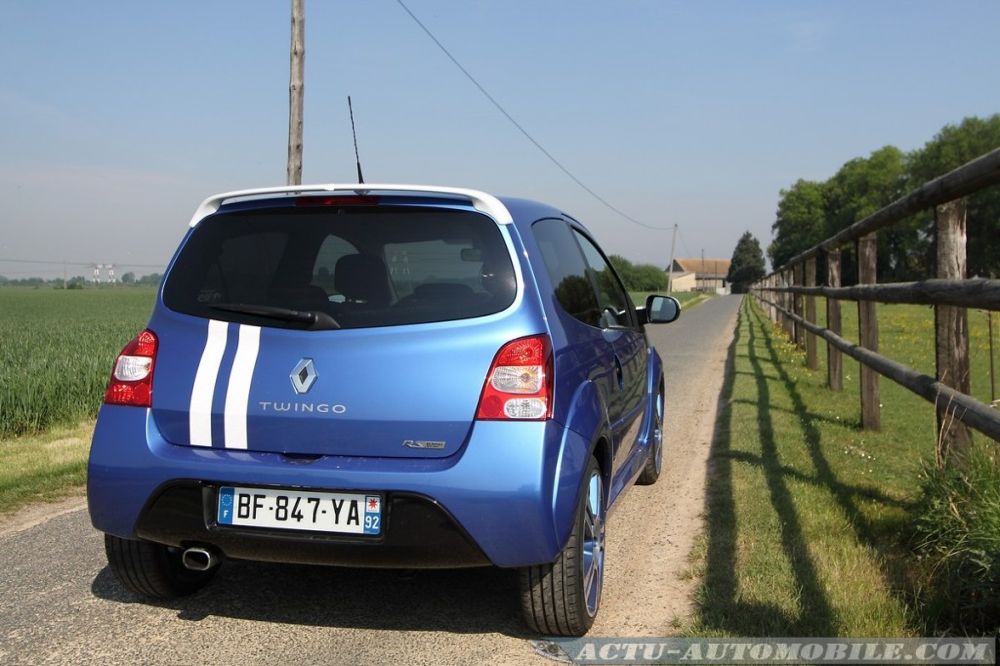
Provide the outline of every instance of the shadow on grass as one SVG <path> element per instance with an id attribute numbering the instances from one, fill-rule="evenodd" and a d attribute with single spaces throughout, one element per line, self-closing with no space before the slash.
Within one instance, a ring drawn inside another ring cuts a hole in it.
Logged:
<path id="1" fill-rule="evenodd" d="M 735 381 L 734 365 L 736 350 L 745 344 L 755 372 L 760 404 L 767 404 L 769 398 L 768 387 L 755 352 L 755 329 L 751 324 L 746 342 L 742 340 L 748 310 L 745 306 L 740 312 L 735 336 L 728 353 L 725 379 L 719 405 L 721 416 L 717 422 L 713 439 L 707 496 L 708 547 L 700 610 L 702 628 L 746 636 L 794 635 L 808 628 L 812 635 L 834 635 L 831 609 L 808 552 L 794 502 L 787 488 L 777 455 L 771 420 L 767 410 L 760 411 L 758 422 L 762 447 L 761 461 L 765 473 L 770 500 L 781 517 L 781 534 L 782 550 L 790 563 L 800 592 L 801 615 L 794 617 L 778 606 L 748 602 L 740 598 L 736 568 L 737 556 L 737 537 L 736 508 L 732 485 L 731 427 L 733 386 Z"/>
<path id="2" fill-rule="evenodd" d="M 839 626 L 803 533 L 800 509 L 787 484 L 790 479 L 827 490 L 848 519 L 862 544 L 881 550 L 880 527 L 872 524 L 858 506 L 860 499 L 905 508 L 905 504 L 874 488 L 848 485 L 837 478 L 822 451 L 819 423 L 826 418 L 810 413 L 795 383 L 783 366 L 775 347 L 772 328 L 750 307 L 745 305 L 740 312 L 736 333 L 727 358 L 725 381 L 719 399 L 719 416 L 713 438 L 706 498 L 707 548 L 704 577 L 699 599 L 700 630 L 747 636 L 837 636 Z M 772 604 L 748 602 L 741 593 L 740 574 L 737 570 L 739 528 L 733 486 L 733 465 L 739 463 L 751 465 L 763 473 L 769 500 L 779 520 L 781 551 L 792 573 L 794 589 L 780 596 L 795 598 L 798 608 L 793 614 Z M 792 402 L 791 413 L 802 426 L 802 440 L 816 473 L 808 474 L 781 463 L 771 414 L 769 378 L 780 383 Z M 732 399 L 737 375 L 753 376 L 757 395 L 757 425 L 761 454 L 732 450 L 732 408 L 747 401 Z M 746 358 L 754 372 L 735 371 L 736 357 Z M 896 571 L 882 570 L 893 589 L 900 589 Z M 764 365 L 772 366 L 777 376 L 764 374 Z"/>

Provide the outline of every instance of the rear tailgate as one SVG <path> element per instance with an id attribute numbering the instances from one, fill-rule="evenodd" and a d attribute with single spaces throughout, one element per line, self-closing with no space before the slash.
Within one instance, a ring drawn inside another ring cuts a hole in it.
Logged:
<path id="1" fill-rule="evenodd" d="M 162 335 L 155 376 L 153 417 L 165 438 L 175 444 L 299 454 L 325 454 L 350 456 L 439 457 L 455 453 L 467 438 L 491 360 L 507 338 L 492 324 L 465 324 L 457 334 L 450 326 L 413 326 L 319 332 L 290 331 L 215 321 L 187 321 L 181 326 L 192 329 L 185 335 Z M 192 345 L 199 351 L 193 364 L 190 352 Z"/>

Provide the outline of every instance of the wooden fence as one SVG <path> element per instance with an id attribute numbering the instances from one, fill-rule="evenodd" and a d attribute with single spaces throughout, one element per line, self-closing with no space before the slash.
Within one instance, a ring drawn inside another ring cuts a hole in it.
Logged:
<path id="1" fill-rule="evenodd" d="M 806 352 L 807 367 L 818 370 L 817 340 L 826 340 L 828 386 L 833 390 L 843 389 L 842 352 L 860 362 L 862 427 L 872 429 L 880 428 L 879 376 L 887 377 L 936 405 L 939 431 L 938 448 L 942 460 L 962 454 L 971 444 L 970 427 L 1000 442 L 1000 411 L 971 397 L 967 307 L 1000 311 L 1000 280 L 966 278 L 966 209 L 964 196 L 1000 183 L 1000 149 L 996 149 L 922 186 L 795 257 L 750 287 L 751 294 Z M 934 208 L 937 255 L 935 279 L 904 283 L 878 283 L 876 274 L 877 232 L 929 207 Z M 878 302 L 934 305 L 936 377 L 929 377 L 879 354 L 879 334 L 876 306 Z M 857 301 L 859 320 L 858 345 L 841 337 L 841 300 Z M 857 250 L 858 285 L 841 287 L 841 249 L 852 242 Z M 817 325 L 815 296 L 826 296 L 826 327 Z M 818 286 L 817 257 L 824 256 L 827 270 L 823 286 Z"/>

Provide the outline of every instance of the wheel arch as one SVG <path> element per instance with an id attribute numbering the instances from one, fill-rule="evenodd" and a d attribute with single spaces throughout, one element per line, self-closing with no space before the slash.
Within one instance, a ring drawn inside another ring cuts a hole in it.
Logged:
<path id="1" fill-rule="evenodd" d="M 602 476 L 605 505 L 608 499 L 613 469 L 612 446 L 606 406 L 594 382 L 587 381 L 582 384 L 574 396 L 564 429 L 554 483 L 553 510 L 553 522 L 559 548 L 563 548 L 569 538 L 581 493 L 586 492 L 585 472 L 591 457 L 596 458 Z"/>

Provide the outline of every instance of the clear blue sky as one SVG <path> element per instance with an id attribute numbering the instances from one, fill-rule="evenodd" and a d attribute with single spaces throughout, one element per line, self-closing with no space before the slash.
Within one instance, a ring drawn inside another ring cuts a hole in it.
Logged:
<path id="1" fill-rule="evenodd" d="M 891 143 L 907 151 L 922 145 L 945 124 L 1000 111 L 1000 4 L 994 0 L 842 2 L 484 1 L 408 0 L 407 5 L 525 128 L 584 182 L 631 216 L 655 226 L 681 225 L 678 255 L 729 257 L 741 232 L 750 230 L 767 246 L 779 191 L 800 177 L 826 179 L 845 161 Z M 227 189 L 284 184 L 286 161 L 289 1 L 67 2 L 6 0 L 0 29 L 0 258 L 161 265 L 168 260 L 200 198 Z M 345 97 L 353 97 L 366 179 L 464 186 L 548 201 L 584 221 L 609 251 L 666 266 L 671 232 L 639 229 L 604 208 L 548 161 L 476 90 L 393 0 L 307 0 L 304 182 L 354 181 L 354 165 Z M 61 269 L 0 262 L 0 275 L 61 274 Z"/>

